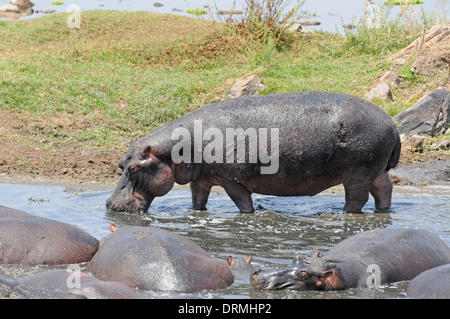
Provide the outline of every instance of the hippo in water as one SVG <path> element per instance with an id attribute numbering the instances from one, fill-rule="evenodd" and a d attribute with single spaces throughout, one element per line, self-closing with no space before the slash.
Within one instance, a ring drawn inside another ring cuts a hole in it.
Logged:
<path id="1" fill-rule="evenodd" d="M 406 287 L 405 291 L 407 295 L 414 298 L 427 299 L 450 299 L 450 264 L 444 265 L 427 270 L 417 276 L 410 281 Z"/>
<path id="2" fill-rule="evenodd" d="M 389 116 L 374 104 L 353 96 L 322 92 L 299 92 L 256 97 L 242 97 L 218 102 L 204 106 L 154 131 L 137 141 L 121 159 L 118 166 L 124 171 L 115 191 L 105 204 L 109 210 L 134 213 L 146 211 L 155 197 L 167 194 L 175 183 L 182 184 L 190 183 L 192 194 L 192 209 L 205 211 L 211 187 L 215 185 L 221 185 L 242 213 L 254 212 L 251 193 L 281 196 L 312 196 L 328 188 L 343 183 L 345 190 L 345 211 L 359 213 L 369 198 L 369 192 L 374 196 L 376 208 L 383 211 L 391 205 L 392 185 L 387 172 L 399 162 L 401 143 L 396 127 Z"/>
<path id="3" fill-rule="evenodd" d="M 312 257 L 298 256 L 293 260 L 292 264 L 286 267 L 266 270 L 256 269 L 250 277 L 251 286 L 256 289 L 279 290 L 283 289 L 296 290 L 339 290 L 357 287 L 376 287 L 381 284 L 406 280 L 410 280 L 424 271 L 450 262 L 450 248 L 440 239 L 428 231 L 412 229 L 375 229 L 352 236 L 344 240 L 331 249 L 325 256 L 321 257 L 318 251 Z"/>
<path id="4" fill-rule="evenodd" d="M 98 249 L 98 240 L 89 234 L 75 226 L 62 222 L 32 215 L 22 211 L 10 208 L 0 205 L 0 264 L 40 265 L 38 264 L 55 265 L 77 263 L 90 261 Z"/>
<path id="5" fill-rule="evenodd" d="M 65 269 L 56 269 L 36 274 L 27 278 L 21 280 L 21 284 L 39 289 L 52 291 L 64 294 L 75 294 L 87 297 L 89 299 L 139 299 L 139 297 L 134 290 L 119 282 L 111 281 L 103 281 L 96 278 L 87 273 L 80 271 L 77 267 L 69 268 Z"/>
<path id="6" fill-rule="evenodd" d="M 233 283 L 233 274 L 227 265 L 221 261 L 211 257 L 206 251 L 187 238 L 173 232 L 153 227 L 123 226 L 113 231 L 100 241 L 100 247 L 88 266 L 96 278 L 101 280 L 110 281 L 119 281 L 130 287 L 135 287 L 146 290 L 188 292 L 226 288 Z"/>
<path id="7" fill-rule="evenodd" d="M 235 280 L 248 280 L 250 276 L 254 269 L 254 266 L 251 264 L 253 259 L 251 255 L 248 255 L 246 259 L 241 258 L 235 259 L 232 258 L 232 256 L 228 256 L 227 261 L 227 263 L 231 270 L 233 274 Z"/>

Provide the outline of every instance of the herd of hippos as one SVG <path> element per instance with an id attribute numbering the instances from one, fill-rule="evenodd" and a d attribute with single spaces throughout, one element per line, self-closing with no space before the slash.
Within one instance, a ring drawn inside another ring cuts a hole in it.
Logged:
<path id="1" fill-rule="evenodd" d="M 357 287 L 366 287 L 371 273 L 366 270 L 369 265 L 377 265 L 380 270 L 379 284 L 410 280 L 406 289 L 407 296 L 418 298 L 450 298 L 448 283 L 450 271 L 450 248 L 434 234 L 424 230 L 395 228 L 375 229 L 354 235 L 337 244 L 323 256 L 318 252 L 311 256 L 296 256 L 290 266 L 271 269 L 254 269 L 250 258 L 233 260 L 231 255 L 226 262 L 213 258 L 203 249 L 187 238 L 172 232 L 153 227 L 125 226 L 118 228 L 111 226 L 112 232 L 99 241 L 82 230 L 72 225 L 36 216 L 0 205 L 0 232 L 1 248 L 0 263 L 20 265 L 70 265 L 88 262 L 92 274 L 79 272 L 79 286 L 68 285 L 73 272 L 63 269 L 48 270 L 21 280 L 0 276 L 0 298 L 26 299 L 31 298 L 108 299 L 139 298 L 135 288 L 146 290 L 186 293 L 226 288 L 232 284 L 234 279 L 249 280 L 253 288 L 271 290 L 283 289 L 300 290 L 339 290 Z"/>
<path id="2" fill-rule="evenodd" d="M 245 97 L 222 101 L 202 107 L 154 131 L 134 144 L 119 163 L 123 173 L 115 191 L 105 204 L 109 210 L 132 213 L 145 212 L 154 198 L 168 193 L 175 183 L 191 185 L 193 209 L 205 210 L 211 186 L 221 185 L 242 213 L 253 213 L 252 193 L 281 196 L 311 196 L 340 183 L 345 187 L 345 212 L 360 213 L 370 194 L 374 197 L 377 210 L 384 211 L 391 205 L 392 185 L 387 172 L 398 164 L 401 144 L 395 125 L 386 113 L 373 104 L 353 96 L 319 92 L 301 92 L 258 97 Z M 192 241 L 176 233 L 152 227 L 127 226 L 111 227 L 111 233 L 100 241 L 77 227 L 57 221 L 36 216 L 0 205 L 0 264 L 29 265 L 75 265 L 87 262 L 91 274 L 60 269 L 46 271 L 21 280 L 0 276 L 0 298 L 140 298 L 135 289 L 186 293 L 227 288 L 237 278 L 248 279 L 253 289 L 274 290 L 338 290 L 404 281 L 408 281 L 406 295 L 415 298 L 450 298 L 450 248 L 437 236 L 425 230 L 405 228 L 384 228 L 370 230 L 348 237 L 333 247 L 322 256 L 318 251 L 310 256 L 297 255 L 289 266 L 271 269 L 254 269 L 250 256 L 245 260 L 229 258 L 225 261 L 214 258 Z M 240 128 L 245 132 L 259 132 L 276 127 L 278 135 L 259 147 L 263 146 L 277 153 L 276 170 L 270 174 L 261 173 L 268 163 L 259 158 L 254 161 L 210 161 L 197 158 L 192 162 L 171 160 L 171 151 L 179 140 L 173 139 L 173 130 L 181 128 L 192 140 L 185 142 L 182 157 L 189 160 L 185 151 L 196 152 L 199 144 L 205 146 L 209 140 L 195 140 L 199 122 L 203 132 L 227 133 L 229 128 Z"/>

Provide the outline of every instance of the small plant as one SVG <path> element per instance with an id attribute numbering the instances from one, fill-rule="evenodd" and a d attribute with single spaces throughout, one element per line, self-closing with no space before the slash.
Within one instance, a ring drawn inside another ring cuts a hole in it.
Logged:
<path id="1" fill-rule="evenodd" d="M 53 1 L 52 4 L 55 5 L 62 5 L 65 3 L 61 1 Z"/>
<path id="2" fill-rule="evenodd" d="M 252 47 L 251 43 L 255 43 L 258 48 L 261 44 L 265 45 L 270 44 L 278 51 L 291 47 L 294 40 L 293 33 L 286 31 L 285 27 L 289 22 L 297 17 L 300 9 L 304 2 L 303 0 L 297 0 L 295 5 L 291 9 L 287 10 L 291 1 L 289 0 L 245 0 L 246 6 L 244 17 L 235 27 L 236 33 L 240 35 L 242 38 L 246 39 L 249 45 L 246 47 Z"/>
<path id="3" fill-rule="evenodd" d="M 398 0 L 387 0 L 389 1 L 385 1 L 384 5 L 388 6 L 391 5 L 412 5 L 423 4 L 423 1 L 421 0 L 408 0 L 404 1 Z"/>
<path id="4" fill-rule="evenodd" d="M 191 8 L 193 9 L 189 9 L 188 8 L 187 13 L 197 16 L 199 16 L 207 14 L 207 11 L 205 9 L 201 8 Z"/>
<path id="5" fill-rule="evenodd" d="M 51 200 L 39 198 L 34 198 L 31 194 L 27 199 L 27 200 L 30 204 L 32 203 L 36 203 L 40 204 L 45 202 L 49 202 Z"/>

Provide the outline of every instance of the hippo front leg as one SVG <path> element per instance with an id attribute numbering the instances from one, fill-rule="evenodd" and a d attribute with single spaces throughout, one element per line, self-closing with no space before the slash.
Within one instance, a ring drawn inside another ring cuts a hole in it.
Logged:
<path id="1" fill-rule="evenodd" d="M 210 183 L 200 179 L 201 180 L 195 180 L 190 182 L 190 184 L 192 195 L 192 209 L 197 210 L 207 210 L 206 206 L 209 196 L 211 189 L 213 185 Z"/>
<path id="2" fill-rule="evenodd" d="M 241 213 L 253 213 L 254 211 L 253 203 L 252 201 L 251 194 L 245 187 L 240 184 L 236 182 L 230 181 L 223 179 L 221 182 L 222 186 L 228 195 L 233 201 L 239 209 Z"/>
<path id="3" fill-rule="evenodd" d="M 350 182 L 344 182 L 345 196 L 345 205 L 343 209 L 345 212 L 352 213 L 361 213 L 362 209 L 367 202 L 369 198 L 370 184 L 366 182 L 364 183 L 358 182 L 354 183 Z"/>

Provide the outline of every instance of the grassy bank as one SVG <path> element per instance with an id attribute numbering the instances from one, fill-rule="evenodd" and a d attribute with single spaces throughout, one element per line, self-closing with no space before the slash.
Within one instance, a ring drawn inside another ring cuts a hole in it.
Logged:
<path id="1" fill-rule="evenodd" d="M 324 33 L 304 34 L 281 34 L 272 33 L 256 36 L 244 28 L 192 18 L 143 12 L 90 11 L 82 13 L 81 29 L 69 29 L 66 24 L 67 14 L 56 14 L 40 18 L 21 21 L 0 22 L 0 107 L 2 142 L 5 151 L 0 160 L 0 172 L 12 173 L 22 171 L 34 176 L 47 175 L 78 175 L 81 171 L 100 170 L 94 179 L 115 178 L 116 161 L 128 147 L 130 139 L 146 134 L 150 131 L 203 105 L 227 98 L 227 92 L 233 81 L 245 75 L 256 74 L 261 77 L 266 88 L 263 94 L 315 90 L 343 93 L 364 97 L 376 77 L 382 72 L 393 68 L 386 60 L 393 53 L 404 47 L 420 35 L 421 27 L 404 30 L 403 36 L 379 33 L 377 37 L 368 42 L 368 35 L 353 33 L 348 36 Z M 436 88 L 438 81 L 413 75 L 409 70 L 410 64 L 396 70 L 402 77 L 402 84 L 393 91 L 394 101 L 373 101 L 393 116 L 412 105 L 427 91 Z"/>

